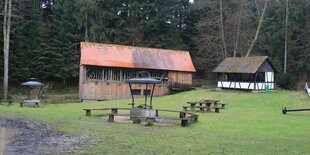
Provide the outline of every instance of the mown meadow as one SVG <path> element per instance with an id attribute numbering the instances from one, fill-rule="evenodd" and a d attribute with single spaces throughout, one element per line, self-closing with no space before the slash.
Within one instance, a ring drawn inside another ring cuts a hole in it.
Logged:
<path id="1" fill-rule="evenodd" d="M 195 90 L 184 92 L 162 97 L 157 97 L 153 99 L 153 105 L 157 108 L 163 109 L 182 110 L 182 106 L 188 101 L 198 101 L 200 97 L 204 97 L 220 100 L 228 105 L 218 113 L 197 113 L 199 116 L 198 122 L 194 123 L 187 127 L 182 127 L 179 125 L 171 125 L 167 126 L 157 125 L 150 127 L 144 126 L 143 124 L 115 123 L 108 123 L 103 117 L 108 111 L 100 111 L 92 112 L 92 117 L 86 117 L 83 108 L 127 107 L 131 100 L 120 100 L 96 102 L 74 103 L 52 104 L 44 105 L 38 108 L 19 107 L 18 102 L 11 106 L 4 105 L 0 105 L 0 117 L 21 118 L 36 120 L 49 125 L 58 130 L 73 134 L 82 136 L 103 137 L 103 141 L 94 146 L 88 146 L 74 153 L 105 154 L 306 154 L 310 152 L 310 112 L 296 112 L 283 115 L 281 110 L 283 106 L 292 107 L 310 107 L 310 98 L 303 92 L 276 90 L 269 93 L 254 93 L 239 91 L 223 91 L 199 88 Z M 143 99 L 138 99 L 137 102 L 143 103 Z"/>

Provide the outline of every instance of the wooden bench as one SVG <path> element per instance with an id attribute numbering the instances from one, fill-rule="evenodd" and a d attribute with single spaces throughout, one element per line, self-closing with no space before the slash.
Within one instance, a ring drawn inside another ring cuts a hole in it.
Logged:
<path id="1" fill-rule="evenodd" d="M 283 115 L 284 114 L 287 114 L 287 112 L 301 111 L 310 111 L 310 108 L 288 108 L 284 107 L 282 110 Z"/>
<path id="2" fill-rule="evenodd" d="M 91 111 L 97 110 L 95 111 L 100 110 L 104 111 L 107 110 L 111 110 L 111 113 L 117 114 L 118 113 L 118 109 L 123 110 L 127 110 L 127 108 L 103 108 L 99 109 L 82 109 L 85 110 L 86 114 L 86 116 L 91 116 Z"/>
<path id="3" fill-rule="evenodd" d="M 186 127 L 187 126 L 192 122 L 194 122 L 198 120 L 198 115 L 197 115 L 193 113 L 183 111 L 167 110 L 161 110 L 159 111 L 175 112 L 179 112 L 179 118 L 173 120 L 180 120 L 181 122 L 181 124 L 179 124 L 183 127 Z"/>
<path id="4" fill-rule="evenodd" d="M 39 104 L 43 102 L 40 100 L 24 100 L 20 102 L 20 107 L 26 107 L 24 106 L 31 107 L 39 107 Z"/>
<path id="5" fill-rule="evenodd" d="M 181 115 L 182 111 L 180 114 L 180 116 L 179 120 L 181 120 L 181 126 L 184 127 L 188 126 L 190 122 L 193 122 L 198 120 L 198 115 L 192 114 L 191 116 L 187 117 L 186 118 L 186 113 L 182 114 L 182 118 Z"/>
<path id="6" fill-rule="evenodd" d="M 13 101 L 14 100 L 0 100 L 0 104 L 4 103 L 8 103 L 8 105 L 12 105 Z"/>
<path id="7" fill-rule="evenodd" d="M 108 122 L 114 122 L 115 115 L 116 116 L 124 116 L 138 118 L 145 118 L 145 125 L 148 126 L 153 126 L 154 122 L 156 121 L 156 117 L 146 117 L 131 115 L 125 114 L 109 113 L 108 112 L 109 117 L 108 118 Z M 133 120 L 133 123 L 139 123 L 142 121 Z"/>
<path id="8" fill-rule="evenodd" d="M 216 106 L 217 107 L 205 106 L 195 106 L 195 108 L 199 108 L 199 111 L 202 112 L 208 111 L 207 112 L 211 111 L 211 109 L 215 109 L 215 112 L 218 113 L 219 113 L 220 109 L 219 111 L 220 108 Z M 185 111 L 189 111 L 187 110 L 193 108 L 190 106 L 183 106 L 183 110 Z"/>
<path id="9" fill-rule="evenodd" d="M 174 112 L 178 112 L 180 113 L 179 118 L 180 119 L 176 119 L 181 121 L 181 126 L 184 127 L 188 126 L 190 122 L 193 122 L 198 120 L 198 115 L 191 113 L 181 111 L 167 110 L 160 110 L 163 111 Z M 108 116 L 109 114 L 108 122 L 114 122 L 115 115 L 116 116 L 125 116 L 137 118 L 145 118 L 145 125 L 148 126 L 152 126 L 158 117 L 149 117 L 137 116 L 125 114 L 109 113 Z M 138 123 L 134 120 L 133 121 L 134 123 Z M 187 118 L 187 115 L 191 115 L 189 116 Z M 137 122 L 140 123 L 140 122 L 141 121 Z"/>
<path id="10" fill-rule="evenodd" d="M 152 126 L 156 120 L 157 119 L 161 119 L 158 117 L 158 113 L 159 111 L 174 112 L 178 112 L 180 117 L 173 120 L 180 120 L 181 122 L 181 126 L 183 126 L 184 127 L 189 125 L 189 123 L 193 122 L 198 120 L 198 115 L 193 113 L 182 111 L 171 110 L 161 109 L 155 109 L 156 111 L 156 116 L 154 117 L 150 117 L 138 116 L 127 114 L 120 114 L 119 115 L 118 110 L 129 110 L 132 108 L 102 108 L 100 109 L 82 109 L 86 111 L 86 116 L 91 116 L 91 111 L 94 110 L 111 110 L 111 113 L 108 113 L 108 122 L 114 122 L 115 115 L 116 116 L 125 116 L 133 118 L 141 118 L 145 119 L 145 125 L 148 126 Z M 133 119 L 133 123 L 139 123 L 142 121 L 136 121 L 140 119 Z"/>

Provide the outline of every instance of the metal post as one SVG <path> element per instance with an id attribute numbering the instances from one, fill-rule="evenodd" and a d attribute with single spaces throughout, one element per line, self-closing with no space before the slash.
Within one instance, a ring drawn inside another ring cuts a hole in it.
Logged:
<path id="1" fill-rule="evenodd" d="M 27 98 L 28 101 L 30 98 L 30 89 L 28 85 L 26 88 Z"/>
<path id="2" fill-rule="evenodd" d="M 41 86 L 39 90 L 38 97 L 39 100 L 40 98 L 40 97 L 43 86 Z"/>
<path id="3" fill-rule="evenodd" d="M 154 83 L 153 86 L 150 99 L 150 107 L 152 110 L 152 99 L 154 91 L 155 85 Z"/>
<path id="4" fill-rule="evenodd" d="M 134 98 L 132 90 L 131 83 L 129 83 L 129 86 L 132 98 L 132 108 L 134 108 Z"/>
<path id="5" fill-rule="evenodd" d="M 145 108 L 147 108 L 147 96 L 148 84 L 146 82 L 146 87 L 144 95 L 145 95 Z"/>

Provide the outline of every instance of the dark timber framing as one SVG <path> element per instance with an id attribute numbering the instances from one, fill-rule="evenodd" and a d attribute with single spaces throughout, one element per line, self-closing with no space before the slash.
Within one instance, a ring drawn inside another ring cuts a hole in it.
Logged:
<path id="1" fill-rule="evenodd" d="M 240 89 L 257 91 L 255 90 L 263 90 L 268 87 L 270 89 L 274 89 L 274 74 L 276 71 L 270 60 L 265 56 L 256 56 L 258 57 L 236 58 L 227 58 L 214 69 L 213 72 L 217 73 L 218 81 L 217 86 L 221 88 Z"/>

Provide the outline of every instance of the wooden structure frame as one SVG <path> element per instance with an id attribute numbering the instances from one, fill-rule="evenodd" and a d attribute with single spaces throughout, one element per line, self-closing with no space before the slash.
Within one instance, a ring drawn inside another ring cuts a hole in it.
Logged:
<path id="1" fill-rule="evenodd" d="M 145 125 L 150 126 L 152 126 L 156 120 L 157 119 L 164 119 L 161 117 L 159 117 L 159 113 L 160 111 L 167 112 L 175 113 L 179 113 L 179 118 L 166 118 L 169 120 L 180 120 L 180 124 L 182 127 L 186 127 L 187 126 L 191 123 L 198 121 L 198 119 L 199 115 L 193 113 L 182 111 L 171 110 L 163 109 L 154 109 L 156 114 L 156 116 L 154 117 L 146 117 Z M 91 111 L 105 111 L 110 110 L 111 112 L 112 113 L 108 113 L 108 122 L 114 122 L 114 116 L 137 117 L 129 114 L 119 114 L 120 109 L 121 110 L 125 111 L 129 111 L 132 109 L 130 108 L 104 108 L 102 109 L 82 109 L 86 112 L 86 116 L 92 116 Z M 132 122 L 135 123 L 135 121 Z"/>
<path id="2" fill-rule="evenodd" d="M 264 90 L 267 86 L 272 91 L 275 87 L 274 73 L 276 72 L 274 67 L 266 56 L 255 56 L 257 57 L 235 58 L 228 58 L 218 65 L 216 69 L 213 70 L 213 72 L 217 73 L 218 77 L 217 87 L 219 88 L 238 89 L 258 91 Z"/>
<path id="3" fill-rule="evenodd" d="M 192 84 L 192 74 L 196 72 L 189 54 L 187 51 L 181 51 L 147 48 L 116 45 L 81 42 L 81 49 L 80 73 L 79 86 L 79 97 L 80 101 L 91 100 L 102 100 L 125 99 L 132 97 L 130 91 L 128 84 L 126 84 L 126 80 L 133 78 L 136 72 L 142 71 L 146 71 L 150 72 L 152 78 L 158 79 L 162 79 L 162 83 L 155 86 L 154 91 L 154 96 L 159 96 L 168 95 L 173 87 L 177 87 L 190 88 Z M 132 88 L 135 96 L 139 97 L 143 97 L 147 90 L 150 90 L 151 86 L 146 89 L 144 85 L 138 84 L 133 84 Z"/>

